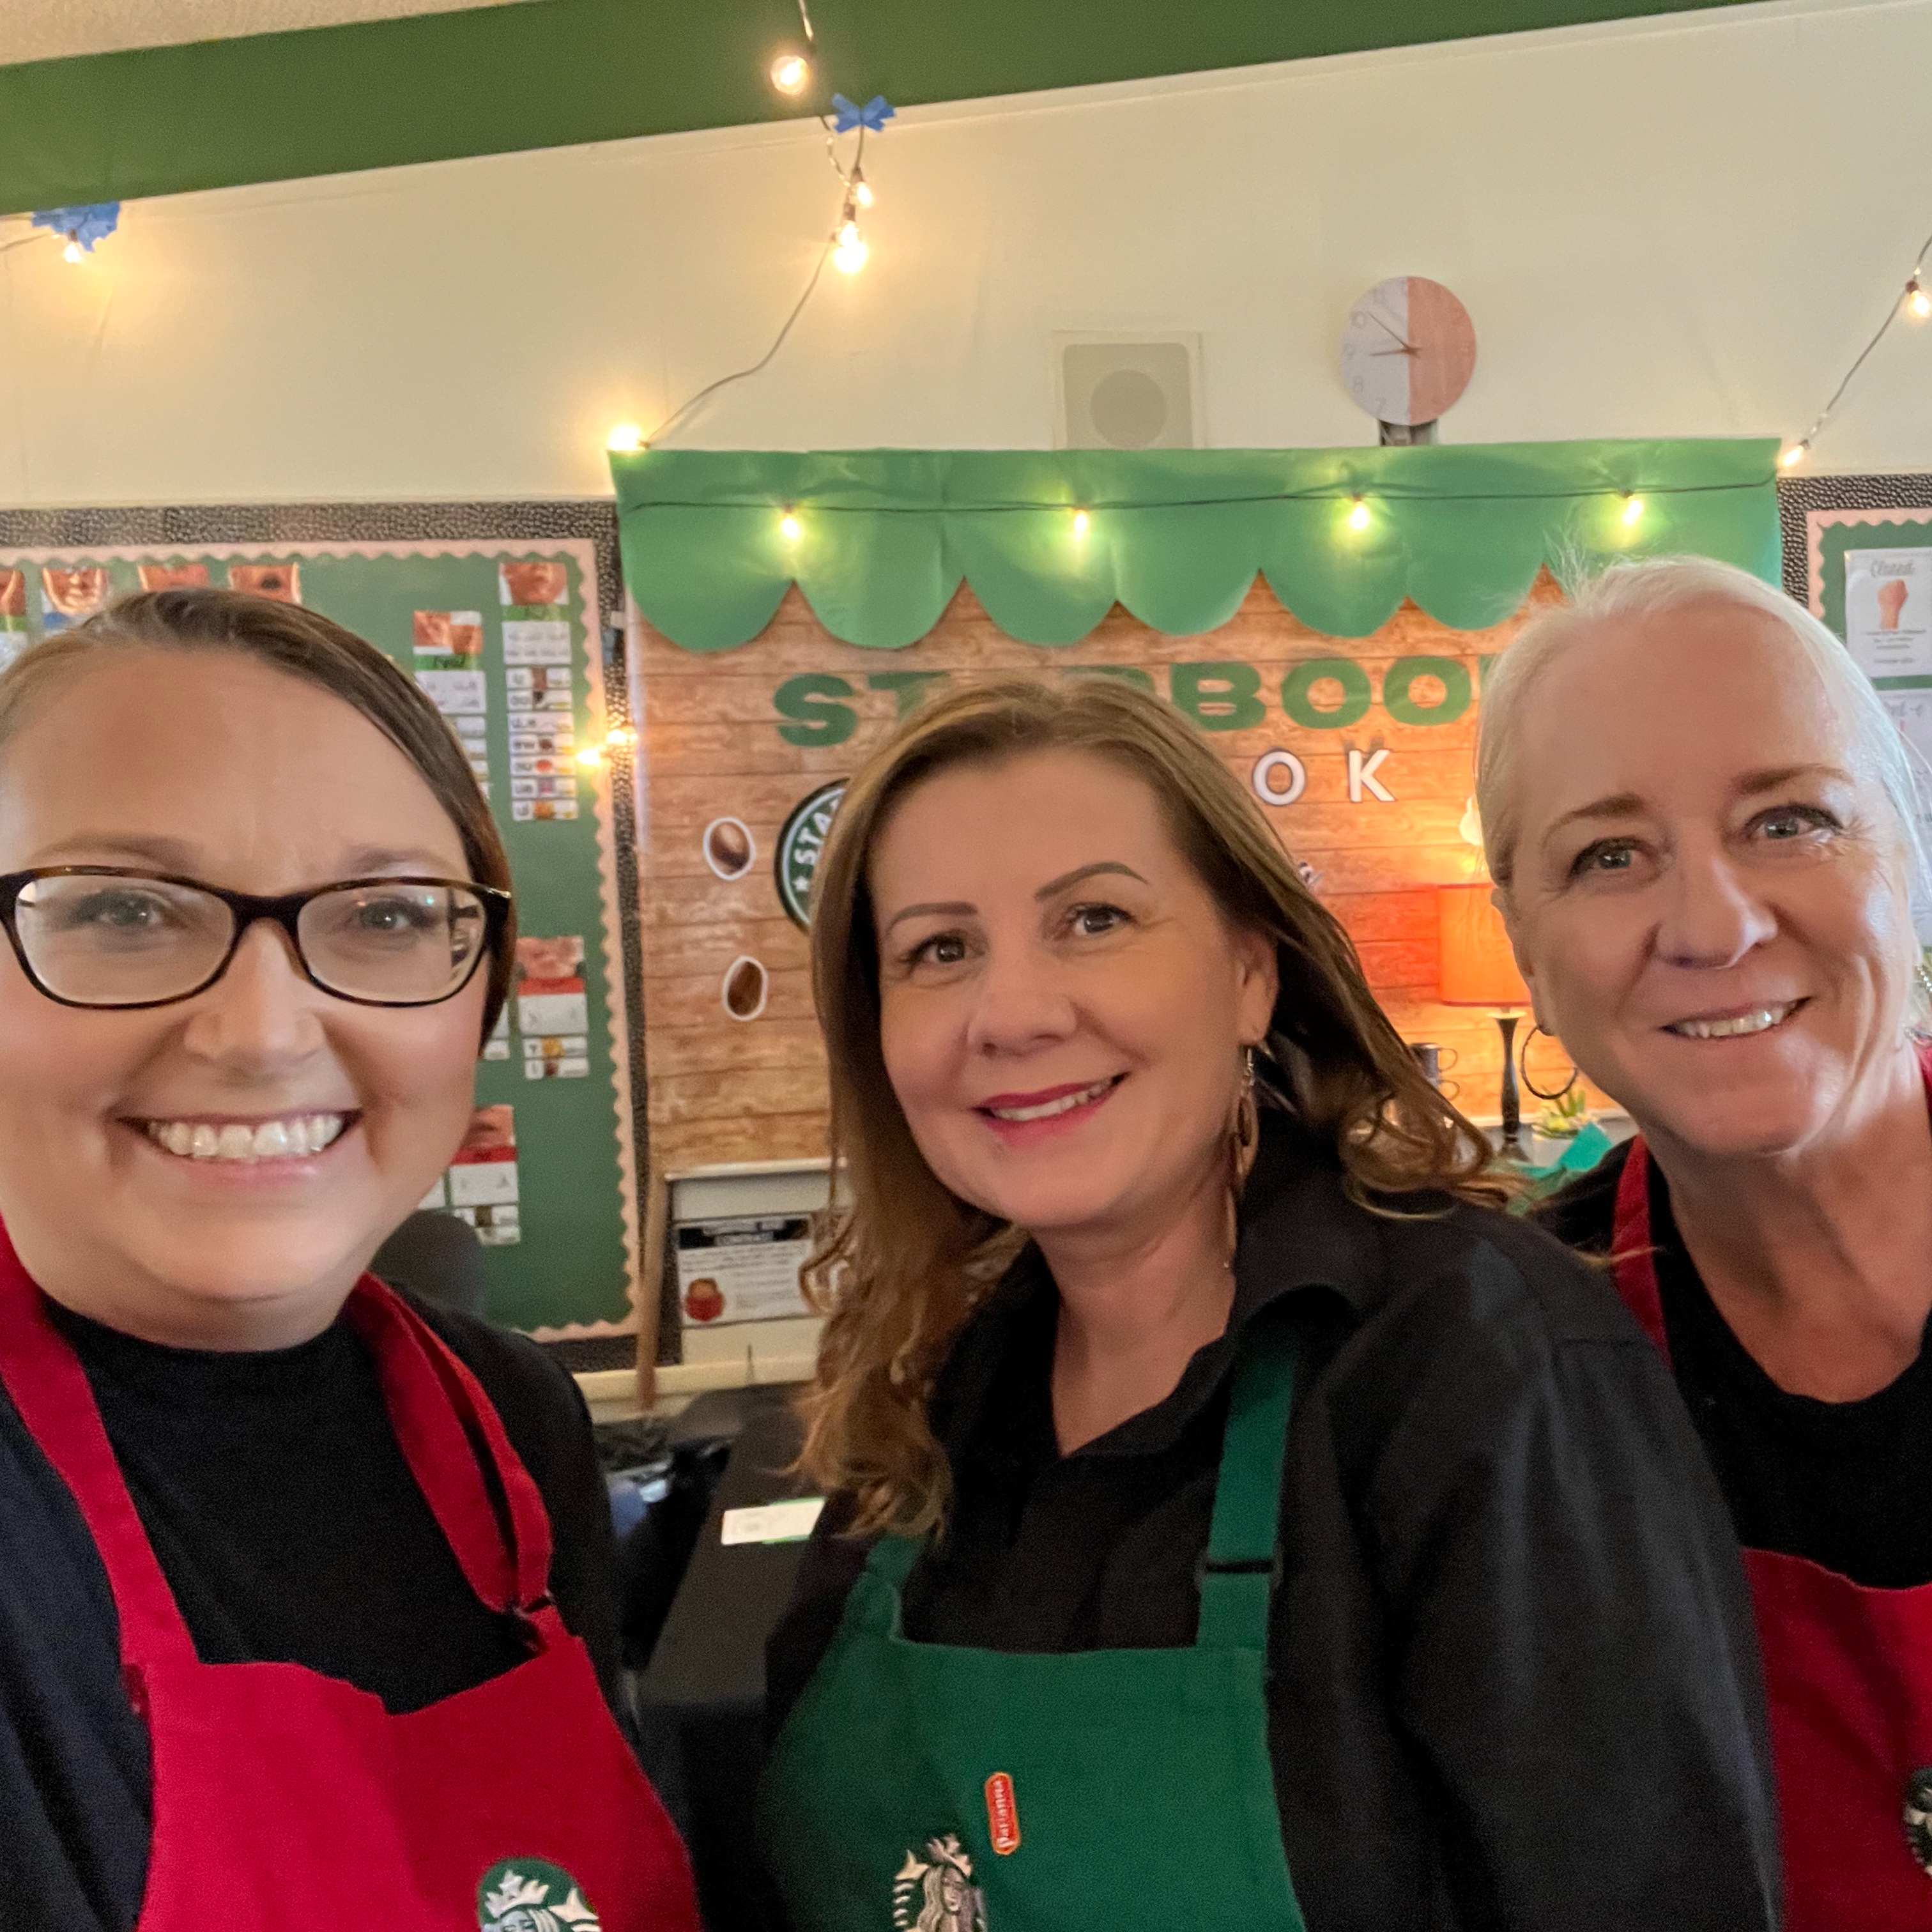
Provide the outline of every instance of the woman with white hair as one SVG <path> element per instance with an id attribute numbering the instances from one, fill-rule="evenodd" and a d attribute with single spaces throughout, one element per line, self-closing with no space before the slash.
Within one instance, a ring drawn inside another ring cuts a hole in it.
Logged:
<path id="1" fill-rule="evenodd" d="M 1932 1927 L 1932 1510 L 1920 1485 L 1932 1460 L 1931 1059 L 1914 1034 L 1925 982 L 1911 908 L 1924 868 L 1911 755 L 1876 693 L 1826 627 L 1780 592 L 1730 567 L 1698 559 L 1615 566 L 1524 631 L 1486 690 L 1478 784 L 1490 872 L 1539 1022 L 1634 1118 L 1639 1136 L 1546 1208 L 1547 1222 L 1576 1246 L 1612 1257 L 1619 1290 L 1672 1366 L 1744 1545 L 1770 1695 L 1792 1932 L 1896 1932 Z"/>

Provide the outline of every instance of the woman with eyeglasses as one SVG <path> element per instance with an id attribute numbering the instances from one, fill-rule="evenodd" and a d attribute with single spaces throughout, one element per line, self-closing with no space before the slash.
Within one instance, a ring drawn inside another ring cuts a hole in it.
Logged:
<path id="1" fill-rule="evenodd" d="M 471 1118 L 473 1063 L 506 994 L 514 931 L 506 858 L 465 755 L 422 693 L 375 648 L 313 612 L 226 592 L 180 590 L 138 597 L 32 649 L 0 677 L 0 1924 L 182 1932 L 213 1922 L 302 1932 L 362 1921 L 446 1932 L 522 1924 L 696 1932 L 685 1854 L 620 1732 L 611 1532 L 584 1408 L 569 1381 L 526 1341 L 403 1297 L 364 1273 L 370 1256 L 442 1172 Z"/>

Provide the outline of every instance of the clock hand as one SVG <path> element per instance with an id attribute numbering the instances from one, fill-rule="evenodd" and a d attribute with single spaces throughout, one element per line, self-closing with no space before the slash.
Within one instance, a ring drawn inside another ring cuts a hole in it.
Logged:
<path id="1" fill-rule="evenodd" d="M 1402 346 L 1402 352 L 1408 353 L 1416 352 L 1413 346 L 1407 344 L 1397 332 L 1371 309 L 1365 309 L 1364 312 Z"/>
<path id="2" fill-rule="evenodd" d="M 1370 358 L 1387 357 L 1396 355 L 1415 356 L 1420 352 L 1418 348 L 1406 345 L 1400 349 L 1383 351 L 1366 352 Z"/>

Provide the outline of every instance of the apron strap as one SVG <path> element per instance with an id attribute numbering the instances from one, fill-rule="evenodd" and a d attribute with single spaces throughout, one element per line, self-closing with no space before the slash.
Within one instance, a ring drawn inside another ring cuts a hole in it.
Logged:
<path id="1" fill-rule="evenodd" d="M 410 1467 L 474 1592 L 490 1609 L 532 1616 L 548 1606 L 552 1532 L 541 1494 L 508 1440 L 496 1410 L 466 1366 L 392 1289 L 366 1274 L 354 1288 L 344 1312 L 374 1355 L 392 1422 Z M 479 1456 L 488 1459 L 508 1508 L 511 1541 L 506 1549 L 502 1524 L 484 1480 Z"/>
<path id="2" fill-rule="evenodd" d="M 1617 1183 L 1611 1252 L 1615 1282 L 1618 1294 L 1667 1362 L 1670 1357 L 1652 1234 L 1649 1196 L 1650 1159 L 1641 1135 L 1634 1138 Z"/>
<path id="3" fill-rule="evenodd" d="M 1200 1608 L 1196 1644 L 1200 1648 L 1266 1651 L 1270 1598 L 1280 1574 L 1279 1511 L 1300 1339 L 1293 1327 L 1277 1316 L 1263 1316 L 1252 1323 L 1234 1368 L 1208 1545 L 1198 1568 Z M 925 1546 L 926 1538 L 889 1534 L 879 1538 L 867 1559 L 867 1574 L 889 1586 L 895 1599 Z"/>
<path id="4" fill-rule="evenodd" d="M 879 1538 L 868 1556 L 866 1567 L 869 1573 L 897 1591 L 903 1586 L 926 1544 L 926 1538 L 887 1533 Z"/>
<path id="5" fill-rule="evenodd" d="M 30 1435 L 74 1498 L 106 1571 L 119 1621 L 123 1666 L 132 1670 L 194 1661 L 194 1644 L 134 1507 L 80 1360 L 49 1318 L 45 1298 L 24 1269 L 3 1226 L 0 1226 L 0 1378 Z"/>
<path id="6" fill-rule="evenodd" d="M 1257 1317 L 1244 1342 L 1234 1374 L 1208 1550 L 1199 1568 L 1200 1605 L 1196 1648 L 1266 1651 L 1271 1598 L 1280 1572 L 1279 1513 L 1300 1339 L 1294 1328 L 1276 1315 Z"/>

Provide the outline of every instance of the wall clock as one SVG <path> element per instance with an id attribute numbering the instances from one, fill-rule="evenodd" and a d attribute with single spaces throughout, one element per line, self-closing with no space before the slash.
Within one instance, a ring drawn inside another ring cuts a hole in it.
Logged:
<path id="1" fill-rule="evenodd" d="M 1351 398 L 1379 422 L 1385 444 L 1432 440 L 1432 425 L 1465 391 L 1474 370 L 1476 352 L 1475 334 L 1468 312 L 1448 288 L 1424 277 L 1391 277 L 1370 289 L 1352 305 L 1341 338 L 1340 362 Z"/>

